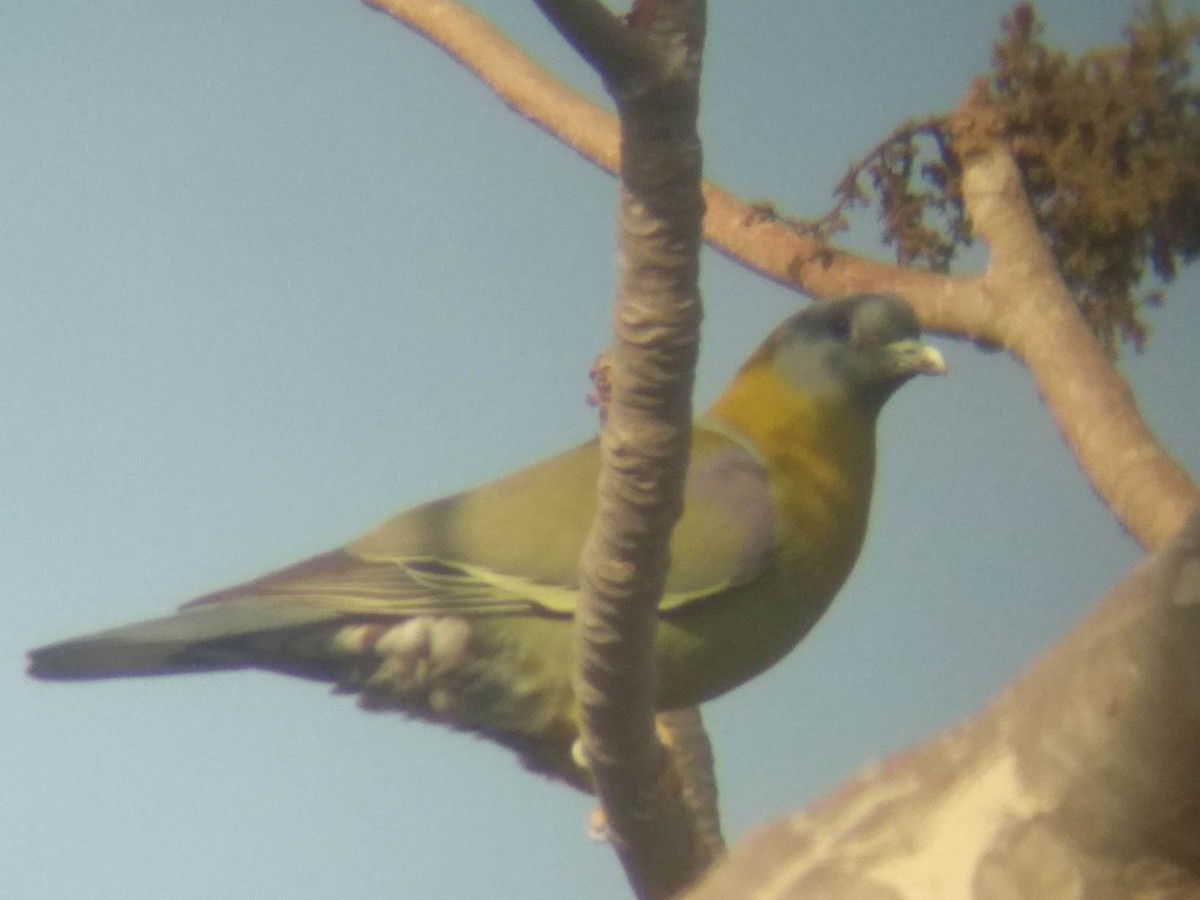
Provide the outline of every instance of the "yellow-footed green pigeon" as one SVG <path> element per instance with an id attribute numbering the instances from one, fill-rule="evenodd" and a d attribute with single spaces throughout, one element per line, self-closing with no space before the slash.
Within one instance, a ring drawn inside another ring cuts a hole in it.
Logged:
<path id="1" fill-rule="evenodd" d="M 572 753 L 579 717 L 572 689 L 572 618 L 580 591 L 579 557 L 594 515 L 600 455 L 596 439 L 483 486 L 410 509 L 344 546 L 241 585 L 192 600 L 173 615 L 48 646 L 31 652 L 29 672 L 43 679 L 86 679 L 251 668 L 331 682 L 340 691 L 358 693 L 363 708 L 389 709 L 486 736 L 515 750 L 527 766 L 587 790 L 589 778 Z M 864 295 L 810 305 L 781 324 L 749 358 L 709 411 L 694 423 L 682 516 L 672 536 L 666 592 L 659 607 L 656 651 L 658 707 L 665 710 L 704 702 L 759 674 L 789 652 L 821 616 L 851 571 L 863 542 L 873 485 L 876 419 L 888 396 L 915 374 L 944 372 L 942 357 L 921 341 L 918 321 L 907 303 L 892 296 Z"/>

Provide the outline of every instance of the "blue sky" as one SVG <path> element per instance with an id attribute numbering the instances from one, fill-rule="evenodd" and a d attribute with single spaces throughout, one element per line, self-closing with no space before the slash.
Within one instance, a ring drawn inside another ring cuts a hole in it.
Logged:
<path id="1" fill-rule="evenodd" d="M 349 1 L 52 4 L 9 0 L 0 20 L 0 483 L 0 661 L 0 797 L 0 896 L 25 900 L 351 897 L 621 897 L 624 882 L 611 852 L 583 837 L 589 800 L 524 773 L 504 750 L 395 716 L 365 714 L 316 685 L 258 673 L 66 686 L 28 682 L 21 657 L 30 646 L 164 612 L 189 598 L 344 542 L 402 507 L 473 485 L 585 438 L 595 426 L 586 369 L 603 344 L 612 284 L 614 183 L 514 115 L 440 53 L 383 16 Z M 883 415 L 879 484 L 867 551 L 839 602 L 797 652 L 762 678 L 707 707 L 729 836 L 825 793 L 860 766 L 967 715 L 1071 624 L 1138 555 L 1073 467 L 1024 372 L 1007 357 L 938 337 L 953 373 L 907 386 Z M 820 212 L 839 174 L 899 120 L 952 107 L 972 74 L 984 68 L 1005 2 L 763 2 L 711 5 L 702 120 L 709 176 L 748 200 L 771 199 L 788 212 Z M 1199 276 L 1189 271 L 1152 315 L 1152 349 L 1123 363 L 1152 426 L 1191 472 L 1200 470 Z M 703 407 L 752 348 L 800 299 L 705 252 L 706 322 L 696 401 Z M 595 94 L 595 80 L 527 3 L 488 1 L 477 7 L 558 74 Z M 1051 38 L 1077 48 L 1117 38 L 1126 3 L 1050 0 L 1041 4 Z M 873 248 L 867 228 L 851 244 Z"/>

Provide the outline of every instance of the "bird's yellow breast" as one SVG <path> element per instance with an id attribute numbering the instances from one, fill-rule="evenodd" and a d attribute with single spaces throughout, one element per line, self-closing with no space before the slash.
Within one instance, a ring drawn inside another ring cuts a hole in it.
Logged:
<path id="1" fill-rule="evenodd" d="M 875 448 L 875 417 L 845 396 L 815 396 L 801 393 L 779 378 L 767 363 L 743 371 L 715 403 L 708 415 L 743 434 L 758 453 L 768 474 L 775 513 L 779 552 L 783 562 L 806 566 L 806 578 L 835 581 L 838 586 L 848 573 L 861 547 L 873 485 Z"/>
<path id="2" fill-rule="evenodd" d="M 659 631 L 659 676 L 664 706 L 691 704 L 722 693 L 760 673 L 790 651 L 820 617 L 851 571 L 863 543 L 874 473 L 874 416 L 842 398 L 802 396 L 765 366 L 745 370 L 710 410 L 706 418 L 738 432 L 755 451 L 768 474 L 775 525 L 775 546 L 770 562 L 754 581 L 728 591 L 722 597 L 662 620 Z"/>

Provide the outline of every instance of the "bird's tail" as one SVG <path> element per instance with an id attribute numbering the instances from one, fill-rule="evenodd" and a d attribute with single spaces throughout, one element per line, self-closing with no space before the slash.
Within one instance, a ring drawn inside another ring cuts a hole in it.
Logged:
<path id="1" fill-rule="evenodd" d="M 255 664 L 255 654 L 246 652 L 274 634 L 292 633 L 329 619 L 328 611 L 302 605 L 265 602 L 260 600 L 189 606 L 172 616 L 150 620 L 49 645 L 29 652 L 28 674 L 36 678 L 50 680 L 74 680 L 173 674 L 243 668 Z"/>

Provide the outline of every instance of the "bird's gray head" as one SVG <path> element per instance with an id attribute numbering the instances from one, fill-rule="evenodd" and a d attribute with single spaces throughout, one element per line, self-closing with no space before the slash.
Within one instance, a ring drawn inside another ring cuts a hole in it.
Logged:
<path id="1" fill-rule="evenodd" d="M 892 295 L 865 294 L 829 301 L 816 301 L 784 322 L 767 340 L 759 353 L 768 357 L 781 377 L 808 394 L 851 397 L 878 410 L 895 389 L 916 374 L 943 374 L 946 369 L 941 353 L 922 342 L 920 325 L 907 301 Z"/>

